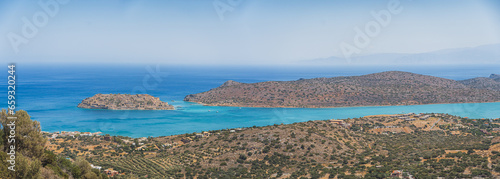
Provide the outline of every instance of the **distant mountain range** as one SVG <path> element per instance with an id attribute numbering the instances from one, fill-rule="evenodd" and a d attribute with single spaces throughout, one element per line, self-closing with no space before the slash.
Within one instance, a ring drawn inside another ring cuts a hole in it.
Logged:
<path id="1" fill-rule="evenodd" d="M 184 101 L 197 102 L 213 106 L 269 107 L 333 107 L 356 106 L 393 105 L 407 105 L 449 103 L 490 102 L 500 102 L 500 75 L 493 74 L 488 78 L 482 77 L 459 81 L 449 79 L 398 71 L 390 71 L 359 76 L 305 79 L 293 81 L 272 81 L 256 83 L 241 83 L 230 80 L 218 87 L 205 92 L 186 96 Z"/>
<path id="2" fill-rule="evenodd" d="M 406 64 L 410 65 L 425 64 L 491 64 L 493 63 L 500 64 L 500 44 L 494 44 L 490 45 L 486 45 L 470 48 L 462 48 L 441 50 L 432 52 L 415 54 L 395 53 L 385 53 L 353 57 L 349 59 L 346 59 L 342 57 L 335 57 L 321 58 L 309 60 L 304 60 L 299 62 L 300 64 L 317 65 L 329 65 L 352 64 L 364 64 L 368 65 L 379 64 Z"/>

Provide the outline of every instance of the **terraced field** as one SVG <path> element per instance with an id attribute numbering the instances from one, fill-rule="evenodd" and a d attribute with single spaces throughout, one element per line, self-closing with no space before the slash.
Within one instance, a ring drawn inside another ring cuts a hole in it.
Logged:
<path id="1" fill-rule="evenodd" d="M 173 159 L 169 158 L 159 158 L 161 157 L 153 158 L 126 157 L 128 158 L 106 158 L 94 159 L 94 164 L 101 166 L 106 169 L 109 168 L 113 168 L 114 170 L 121 171 L 125 173 L 130 173 L 141 176 L 147 175 L 152 176 L 159 176 L 174 175 L 175 171 L 181 169 L 180 165 Z"/>

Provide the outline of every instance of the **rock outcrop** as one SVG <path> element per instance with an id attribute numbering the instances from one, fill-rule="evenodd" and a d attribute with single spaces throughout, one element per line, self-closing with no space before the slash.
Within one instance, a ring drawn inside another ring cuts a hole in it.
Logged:
<path id="1" fill-rule="evenodd" d="M 160 101 L 160 99 L 147 94 L 138 94 L 134 95 L 126 94 L 97 94 L 92 97 L 87 98 L 82 101 L 78 106 L 80 108 L 97 109 L 120 110 L 174 110 L 174 107 L 166 102 Z"/>
<path id="2" fill-rule="evenodd" d="M 491 74 L 489 78 L 493 79 L 497 81 L 500 80 L 500 75 L 498 74 Z"/>

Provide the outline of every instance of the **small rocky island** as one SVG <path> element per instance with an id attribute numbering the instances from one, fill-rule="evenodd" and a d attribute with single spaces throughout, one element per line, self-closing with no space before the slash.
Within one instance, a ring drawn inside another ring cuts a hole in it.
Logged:
<path id="1" fill-rule="evenodd" d="M 97 94 L 93 96 L 85 99 L 76 107 L 82 108 L 93 109 L 125 110 L 174 110 L 174 107 L 166 102 L 160 101 L 160 99 L 147 94 L 138 94 L 134 95 L 126 94 Z"/>

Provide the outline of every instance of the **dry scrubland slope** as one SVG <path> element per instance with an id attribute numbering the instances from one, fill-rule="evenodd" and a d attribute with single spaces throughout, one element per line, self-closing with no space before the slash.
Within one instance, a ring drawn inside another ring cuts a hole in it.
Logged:
<path id="1" fill-rule="evenodd" d="M 219 87 L 201 93 L 188 95 L 183 100 L 193 102 L 199 102 L 207 105 L 220 106 L 268 107 L 333 107 L 356 106 L 389 105 L 404 105 L 446 103 L 489 102 L 495 102 L 500 101 L 500 79 L 498 75 L 492 75 L 488 78 L 477 78 L 460 81 L 399 71 L 390 71 L 359 76 L 305 79 L 293 81 L 272 81 L 256 83 L 241 83 L 229 80 Z"/>
<path id="2" fill-rule="evenodd" d="M 85 99 L 78 105 L 79 108 L 98 109 L 121 110 L 172 110 L 175 108 L 166 102 L 161 101 L 159 98 L 146 94 L 138 94 L 134 95 L 126 94 L 97 94 L 93 96 Z"/>
<path id="3" fill-rule="evenodd" d="M 471 119 L 442 114 L 409 114 L 405 115 L 383 115 L 341 120 L 312 121 L 283 125 L 220 130 L 171 136 L 136 139 L 120 136 L 69 137 L 49 140 L 58 146 L 57 150 L 64 151 L 59 155 L 78 156 L 86 156 L 90 163 L 119 171 L 127 177 L 134 175 L 138 177 L 147 176 L 151 178 L 196 178 L 200 179 L 217 178 L 353 178 L 388 178 L 394 170 L 401 170 L 418 178 L 464 178 L 481 177 L 492 178 L 500 175 L 500 119 Z M 98 146 L 87 150 L 86 146 Z"/>

